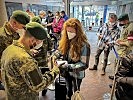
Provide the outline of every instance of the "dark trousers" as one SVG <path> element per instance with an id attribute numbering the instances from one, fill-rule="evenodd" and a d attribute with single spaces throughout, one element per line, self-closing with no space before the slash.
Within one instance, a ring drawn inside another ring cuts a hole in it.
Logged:
<path id="1" fill-rule="evenodd" d="M 67 94 L 70 99 L 73 94 L 73 92 L 78 91 L 76 90 L 80 90 L 80 86 L 82 81 L 82 79 L 76 79 L 74 77 L 70 76 L 69 72 L 66 77 L 65 77 L 67 85 Z M 75 81 L 77 80 L 77 82 Z"/>
<path id="2" fill-rule="evenodd" d="M 106 48 L 100 49 L 98 47 L 95 57 L 95 65 L 98 66 L 99 62 L 99 58 L 102 52 L 104 51 L 104 61 L 102 70 L 106 71 L 105 70 L 107 65 L 108 60 L 108 56 L 110 52 L 110 48 L 104 49 Z"/>
<path id="3" fill-rule="evenodd" d="M 50 29 L 53 34 L 53 30 L 52 25 L 51 27 L 47 27 L 48 34 L 50 34 Z"/>

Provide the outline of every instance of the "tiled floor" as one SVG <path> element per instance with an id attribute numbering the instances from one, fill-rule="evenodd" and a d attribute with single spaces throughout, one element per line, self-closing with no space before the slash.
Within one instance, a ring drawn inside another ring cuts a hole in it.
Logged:
<path id="1" fill-rule="evenodd" d="M 110 89 L 108 85 L 111 83 L 112 83 L 112 81 L 108 79 L 108 75 L 112 74 L 114 61 L 114 57 L 115 57 L 112 51 L 109 58 L 109 59 L 111 63 L 111 65 L 108 65 L 106 70 L 106 74 L 105 76 L 101 76 L 100 73 L 102 67 L 101 60 L 98 67 L 98 70 L 96 71 L 90 71 L 88 68 L 86 71 L 86 76 L 83 80 L 82 84 L 81 85 L 81 92 L 85 98 L 85 100 L 103 100 L 103 96 L 104 94 L 109 92 L 109 94 L 111 90 Z M 90 63 L 90 67 L 93 67 L 94 61 L 94 57 L 96 50 L 97 39 L 96 32 L 90 31 L 92 32 L 88 31 L 87 30 L 86 34 L 88 38 L 91 45 L 91 52 Z M 40 97 L 40 100 L 55 100 L 54 97 L 54 91 L 49 91 L 49 89 L 45 97 L 42 97 L 40 93 L 39 99 Z M 100 57 L 100 61 L 102 58 L 103 57 Z M 0 96 L 1 98 L 1 93 Z"/>

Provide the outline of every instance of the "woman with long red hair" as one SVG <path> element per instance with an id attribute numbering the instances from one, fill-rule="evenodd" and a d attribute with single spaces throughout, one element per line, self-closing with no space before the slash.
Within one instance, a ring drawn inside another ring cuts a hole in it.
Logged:
<path id="1" fill-rule="evenodd" d="M 60 39 L 59 44 L 58 51 L 55 52 L 55 57 L 58 58 L 62 56 L 63 56 L 63 60 L 66 60 L 68 62 L 67 67 L 67 71 L 66 69 L 62 69 L 65 70 L 65 76 L 64 76 L 66 80 L 67 84 L 67 94 L 69 98 L 70 99 L 74 91 L 80 90 L 80 87 L 82 80 L 85 76 L 85 68 L 86 70 L 89 66 L 90 50 L 90 45 L 87 39 L 86 35 L 83 30 L 81 24 L 79 20 L 75 18 L 70 18 L 64 23 L 63 28 L 61 35 L 61 41 Z"/>

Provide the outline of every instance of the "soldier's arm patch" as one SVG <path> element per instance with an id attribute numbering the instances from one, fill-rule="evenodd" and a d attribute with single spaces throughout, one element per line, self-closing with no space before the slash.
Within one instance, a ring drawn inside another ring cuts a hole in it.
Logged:
<path id="1" fill-rule="evenodd" d="M 27 73 L 27 74 L 29 77 L 32 85 L 35 86 L 39 85 L 42 81 L 43 80 L 41 76 L 40 77 L 40 73 L 38 73 L 37 69 L 34 69 L 34 70 Z"/>

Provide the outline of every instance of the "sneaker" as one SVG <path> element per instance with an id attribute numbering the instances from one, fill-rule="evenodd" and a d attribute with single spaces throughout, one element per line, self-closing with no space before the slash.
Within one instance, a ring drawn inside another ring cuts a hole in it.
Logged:
<path id="1" fill-rule="evenodd" d="M 91 68 L 88 69 L 90 70 L 97 70 L 97 65 L 95 65 Z"/>

